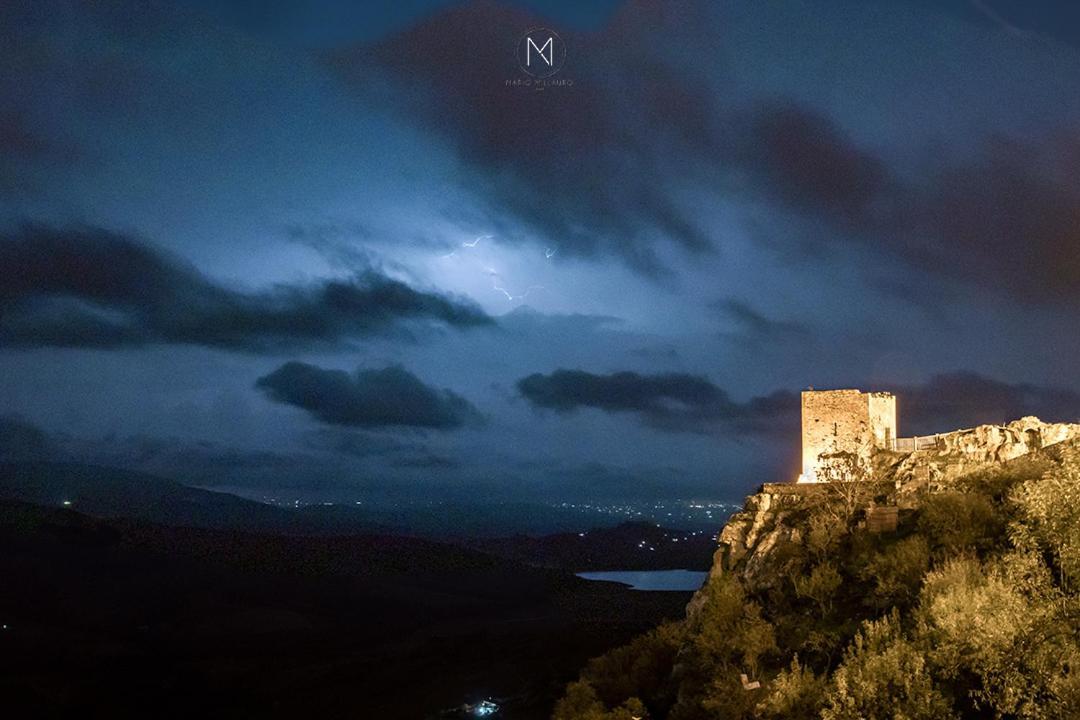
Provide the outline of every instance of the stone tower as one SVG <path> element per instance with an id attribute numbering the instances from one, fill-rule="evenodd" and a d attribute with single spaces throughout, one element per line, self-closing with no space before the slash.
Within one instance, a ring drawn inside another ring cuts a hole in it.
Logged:
<path id="1" fill-rule="evenodd" d="M 891 393 L 877 392 L 865 393 L 855 389 L 821 391 L 803 391 L 801 398 L 802 436 L 802 472 L 798 482 L 817 482 L 824 479 L 822 470 L 828 467 L 839 468 L 845 467 L 869 471 L 873 448 L 891 448 L 896 437 L 896 399 Z"/>

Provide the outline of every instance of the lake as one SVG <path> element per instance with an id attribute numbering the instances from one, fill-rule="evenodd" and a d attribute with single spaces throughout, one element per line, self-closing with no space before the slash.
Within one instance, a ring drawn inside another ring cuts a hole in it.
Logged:
<path id="1" fill-rule="evenodd" d="M 577 573 L 577 576 L 587 580 L 615 582 L 627 585 L 634 590 L 661 591 L 695 591 L 703 584 L 708 573 L 704 571 L 676 570 L 658 570 L 654 571 L 602 571 Z"/>

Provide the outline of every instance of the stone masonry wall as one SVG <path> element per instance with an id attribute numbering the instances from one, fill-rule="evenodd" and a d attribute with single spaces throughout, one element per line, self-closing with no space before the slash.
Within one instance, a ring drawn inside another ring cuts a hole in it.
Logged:
<path id="1" fill-rule="evenodd" d="M 823 467 L 834 464 L 829 460 L 839 455 L 848 455 L 858 466 L 869 470 L 871 457 L 875 448 L 887 445 L 886 437 L 895 438 L 896 430 L 895 398 L 889 393 L 862 393 L 858 389 L 824 391 L 803 391 L 802 396 L 802 482 L 820 481 Z"/>
<path id="2" fill-rule="evenodd" d="M 874 445 L 879 448 L 889 448 L 897 436 L 897 414 L 896 397 L 890 393 L 878 392 L 867 393 L 871 430 L 874 436 Z"/>

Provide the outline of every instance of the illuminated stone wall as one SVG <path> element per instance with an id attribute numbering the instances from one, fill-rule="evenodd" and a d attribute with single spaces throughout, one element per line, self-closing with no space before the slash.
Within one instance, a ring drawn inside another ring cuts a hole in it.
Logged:
<path id="1" fill-rule="evenodd" d="M 897 436 L 897 416 L 896 397 L 890 393 L 880 392 L 867 393 L 871 430 L 874 436 L 874 443 L 876 447 L 885 448 L 891 448 Z"/>
<path id="2" fill-rule="evenodd" d="M 888 393 L 864 393 L 855 389 L 823 391 L 803 391 L 802 396 L 802 474 L 799 482 L 813 482 L 831 479 L 855 479 L 858 470 L 869 471 L 872 451 L 876 447 L 886 447 L 896 436 L 896 412 L 895 397 Z"/>

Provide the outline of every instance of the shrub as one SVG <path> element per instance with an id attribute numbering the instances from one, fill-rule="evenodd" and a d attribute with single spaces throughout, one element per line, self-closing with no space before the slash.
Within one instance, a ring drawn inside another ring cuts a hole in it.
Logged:
<path id="1" fill-rule="evenodd" d="M 935 551 L 947 556 L 957 555 L 969 551 L 984 553 L 999 543 L 1004 537 L 1005 521 L 986 496 L 973 493 L 945 492 L 927 497 L 923 502 L 917 523 L 917 531 L 925 536 Z"/>
<path id="2" fill-rule="evenodd" d="M 821 560 L 829 556 L 835 551 L 847 528 L 839 523 L 835 518 L 824 512 L 818 511 L 811 512 L 807 520 L 807 530 L 805 538 L 806 547 L 812 557 L 817 560 Z"/>
<path id="3" fill-rule="evenodd" d="M 716 668 L 745 670 L 751 674 L 756 674 L 759 658 L 775 648 L 775 635 L 772 625 L 762 618 L 760 605 L 748 600 L 740 582 L 734 576 L 724 575 L 712 580 L 705 588 L 705 600 L 695 619 L 692 644 L 697 660 L 710 670 Z"/>
<path id="4" fill-rule="evenodd" d="M 630 698 L 618 708 L 608 711 L 590 686 L 585 681 L 577 681 L 570 684 L 565 695 L 557 704 L 552 716 L 552 720 L 648 720 L 649 715 L 645 707 L 638 698 Z"/>
<path id="5" fill-rule="evenodd" d="M 844 661 L 836 670 L 826 695 L 826 705 L 821 715 L 823 720 L 862 720 L 866 718 L 908 720 L 937 720 L 956 716 L 948 700 L 934 685 L 921 652 L 901 635 L 897 613 L 879 620 L 866 622 L 845 653 Z"/>
<path id="6" fill-rule="evenodd" d="M 783 670 L 768 684 L 769 692 L 767 697 L 759 703 L 756 709 L 759 717 L 769 720 L 816 720 L 819 716 L 824 697 L 825 679 L 817 676 L 811 670 L 800 665 L 796 655 L 788 670 Z"/>
<path id="7" fill-rule="evenodd" d="M 865 581 L 872 582 L 874 587 L 867 601 L 873 607 L 886 610 L 895 606 L 908 607 L 917 596 L 924 575 L 929 567 L 930 551 L 927 541 L 919 535 L 914 535 L 889 546 L 880 553 L 872 555 L 860 571 L 860 577 Z"/>
<path id="8" fill-rule="evenodd" d="M 665 704 L 668 684 L 676 656 L 684 636 L 682 625 L 673 623 L 666 623 L 636 638 L 627 645 L 615 649 L 589 662 L 583 676 L 595 690 L 597 696 L 607 707 L 613 707 L 632 697 L 644 698 L 647 703 L 654 706 Z"/>
<path id="9" fill-rule="evenodd" d="M 558 702 L 553 713 L 552 720 L 602 720 L 605 714 L 605 709 L 593 688 L 586 681 L 580 680 L 569 684 L 564 695 Z"/>

